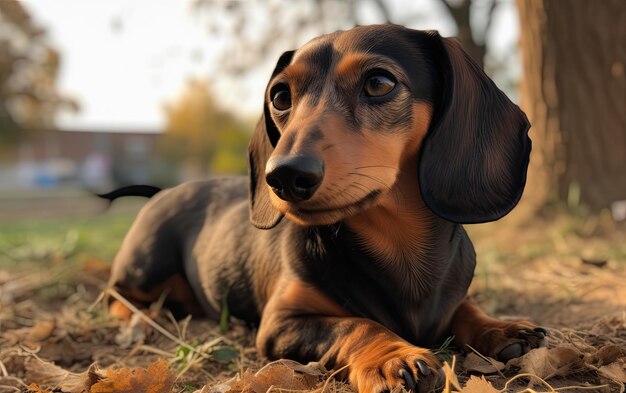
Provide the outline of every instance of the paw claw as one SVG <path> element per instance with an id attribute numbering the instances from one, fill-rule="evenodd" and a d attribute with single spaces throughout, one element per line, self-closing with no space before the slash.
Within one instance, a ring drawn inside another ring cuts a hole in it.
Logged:
<path id="1" fill-rule="evenodd" d="M 444 387 L 446 380 L 446 378 L 445 373 L 443 367 L 440 367 L 437 371 L 438 376 L 435 382 L 435 391 L 438 391 Z"/>
<path id="2" fill-rule="evenodd" d="M 549 330 L 545 328 L 541 327 L 537 327 L 533 329 L 536 332 L 543 335 L 543 337 L 542 338 L 549 335 Z"/>
<path id="3" fill-rule="evenodd" d="M 406 383 L 408 388 L 413 392 L 416 392 L 416 383 L 410 371 L 404 368 L 399 369 L 399 376 L 403 379 L 404 379 Z"/>
<path id="4" fill-rule="evenodd" d="M 422 360 L 418 360 L 416 363 L 416 365 L 421 375 L 426 376 L 430 375 L 431 371 L 427 364 L 423 361 Z"/>

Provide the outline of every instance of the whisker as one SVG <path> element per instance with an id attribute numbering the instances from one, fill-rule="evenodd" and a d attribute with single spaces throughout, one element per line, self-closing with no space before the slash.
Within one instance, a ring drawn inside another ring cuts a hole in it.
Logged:
<path id="1" fill-rule="evenodd" d="M 358 182 L 354 182 L 356 183 L 352 183 L 347 189 L 348 189 L 353 186 L 359 188 L 359 189 L 364 191 L 367 196 L 369 190 L 368 189 L 366 186 Z"/>
<path id="2" fill-rule="evenodd" d="M 379 183 L 388 190 L 394 199 L 397 210 L 396 214 L 399 213 L 401 199 L 406 197 L 402 192 L 402 190 L 398 188 L 392 188 L 388 186 L 379 178 L 375 176 L 361 173 L 357 172 L 350 172 L 349 175 L 356 175 L 365 177 L 370 179 Z"/>
<path id="3" fill-rule="evenodd" d="M 374 176 L 361 173 L 357 172 L 349 172 L 348 175 L 355 175 L 365 177 L 375 181 L 379 183 L 385 188 L 390 191 L 391 191 L 391 188 L 384 182 L 381 179 Z"/>
<path id="4" fill-rule="evenodd" d="M 392 166 L 378 165 L 370 165 L 366 166 L 362 166 L 353 168 L 356 170 L 360 169 L 373 168 L 384 168 L 398 170 L 398 168 Z"/>

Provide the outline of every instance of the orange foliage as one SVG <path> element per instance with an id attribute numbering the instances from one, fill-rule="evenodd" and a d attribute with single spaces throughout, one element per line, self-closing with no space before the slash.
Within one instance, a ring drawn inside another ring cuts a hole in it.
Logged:
<path id="1" fill-rule="evenodd" d="M 105 378 L 91 386 L 90 393 L 135 393 L 139 392 L 152 393 L 171 393 L 175 380 L 175 375 L 169 370 L 168 361 L 161 359 L 148 366 L 147 369 L 140 368 L 132 369 L 123 368 L 116 370 L 108 369 Z"/>

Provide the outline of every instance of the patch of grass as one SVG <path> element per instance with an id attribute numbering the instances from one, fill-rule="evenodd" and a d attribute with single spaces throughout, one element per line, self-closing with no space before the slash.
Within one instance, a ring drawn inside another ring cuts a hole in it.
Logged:
<path id="1" fill-rule="evenodd" d="M 35 265 L 47 265 L 71 262 L 84 258 L 90 258 L 109 262 L 114 256 L 124 236 L 130 227 L 135 217 L 134 213 L 120 212 L 118 213 L 105 213 L 89 217 L 73 218 L 48 218 L 44 220 L 27 219 L 21 221 L 7 222 L 0 226 L 0 268 L 24 268 L 24 264 Z"/>

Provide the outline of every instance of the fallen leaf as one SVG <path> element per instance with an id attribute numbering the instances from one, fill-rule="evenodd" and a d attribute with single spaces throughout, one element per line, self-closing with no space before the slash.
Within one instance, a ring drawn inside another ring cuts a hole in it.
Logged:
<path id="1" fill-rule="evenodd" d="M 36 384 L 35 383 L 31 383 L 28 387 L 28 392 L 31 393 L 52 393 L 51 391 L 42 389 Z"/>
<path id="2" fill-rule="evenodd" d="M 556 376 L 566 376 L 572 372 L 581 368 L 583 364 L 583 356 L 578 350 L 572 347 L 564 346 L 549 349 L 544 347 L 531 350 L 523 356 L 508 363 L 521 367 L 521 372 L 535 375 L 545 380 L 549 379 Z"/>
<path id="3" fill-rule="evenodd" d="M 221 393 L 225 392 L 234 393 L 265 393 L 271 388 L 279 390 L 299 390 L 306 391 L 319 388 L 322 383 L 327 372 L 319 363 L 312 362 L 306 365 L 290 360 L 281 360 L 268 364 L 255 373 L 248 371 L 244 372 L 241 377 L 232 379 L 229 381 L 211 386 L 207 391 L 213 393 Z"/>
<path id="4" fill-rule="evenodd" d="M 90 366 L 86 373 L 87 373 L 87 377 L 84 384 L 86 392 L 91 392 L 91 387 L 105 377 L 102 371 L 98 369 L 97 365 L 95 363 L 91 365 Z"/>
<path id="5" fill-rule="evenodd" d="M 597 364 L 600 366 L 610 364 L 616 361 L 621 358 L 626 357 L 626 347 L 622 347 L 617 345 L 607 345 L 597 350 L 589 359 L 592 363 Z"/>
<path id="6" fill-rule="evenodd" d="M 461 389 L 461 393 L 498 393 L 501 392 L 497 389 L 488 381 L 482 376 L 479 378 L 473 375 L 465 384 L 465 386 Z"/>
<path id="7" fill-rule="evenodd" d="M 472 352 L 467 355 L 463 362 L 463 366 L 466 370 L 474 372 L 478 372 L 484 374 L 488 374 L 495 373 L 504 369 L 505 368 L 505 364 L 494 359 L 488 358 L 489 362 L 476 354 Z"/>
<path id="8" fill-rule="evenodd" d="M 598 370 L 599 374 L 611 380 L 612 381 L 617 382 L 626 383 L 626 359 L 621 359 L 618 361 L 614 362 L 609 365 L 600 367 Z"/>
<path id="9" fill-rule="evenodd" d="M 52 389 L 59 388 L 65 392 L 70 393 L 82 393 L 86 389 L 85 387 L 89 380 L 89 370 L 82 373 L 73 373 L 53 364 L 34 357 L 31 357 L 25 360 L 25 365 L 27 380 L 41 387 Z"/>
<path id="10" fill-rule="evenodd" d="M 55 327 L 56 327 L 56 323 L 55 319 L 50 319 L 48 320 L 43 320 L 39 321 L 33 325 L 30 329 L 28 337 L 30 340 L 39 341 L 43 341 L 50 337 L 54 331 Z"/>
<path id="11" fill-rule="evenodd" d="M 26 327 L 7 331 L 2 334 L 2 337 L 7 340 L 9 345 L 14 345 L 19 342 L 31 343 L 44 341 L 52 335 L 56 326 L 56 321 L 53 319 L 44 319 L 37 322 L 31 327 Z"/>
<path id="12" fill-rule="evenodd" d="M 170 393 L 175 381 L 175 377 L 171 372 L 167 361 L 163 359 L 159 359 L 147 367 L 147 369 L 141 368 L 130 369 L 126 368 L 122 368 L 117 370 L 109 369 L 106 372 L 106 377 L 91 386 L 90 393 Z"/>
<path id="13" fill-rule="evenodd" d="M 324 366 L 317 362 L 309 362 L 308 364 L 304 365 L 296 361 L 284 359 L 279 362 L 282 364 L 289 367 L 294 370 L 308 375 L 317 376 L 321 377 L 328 373 Z"/>

